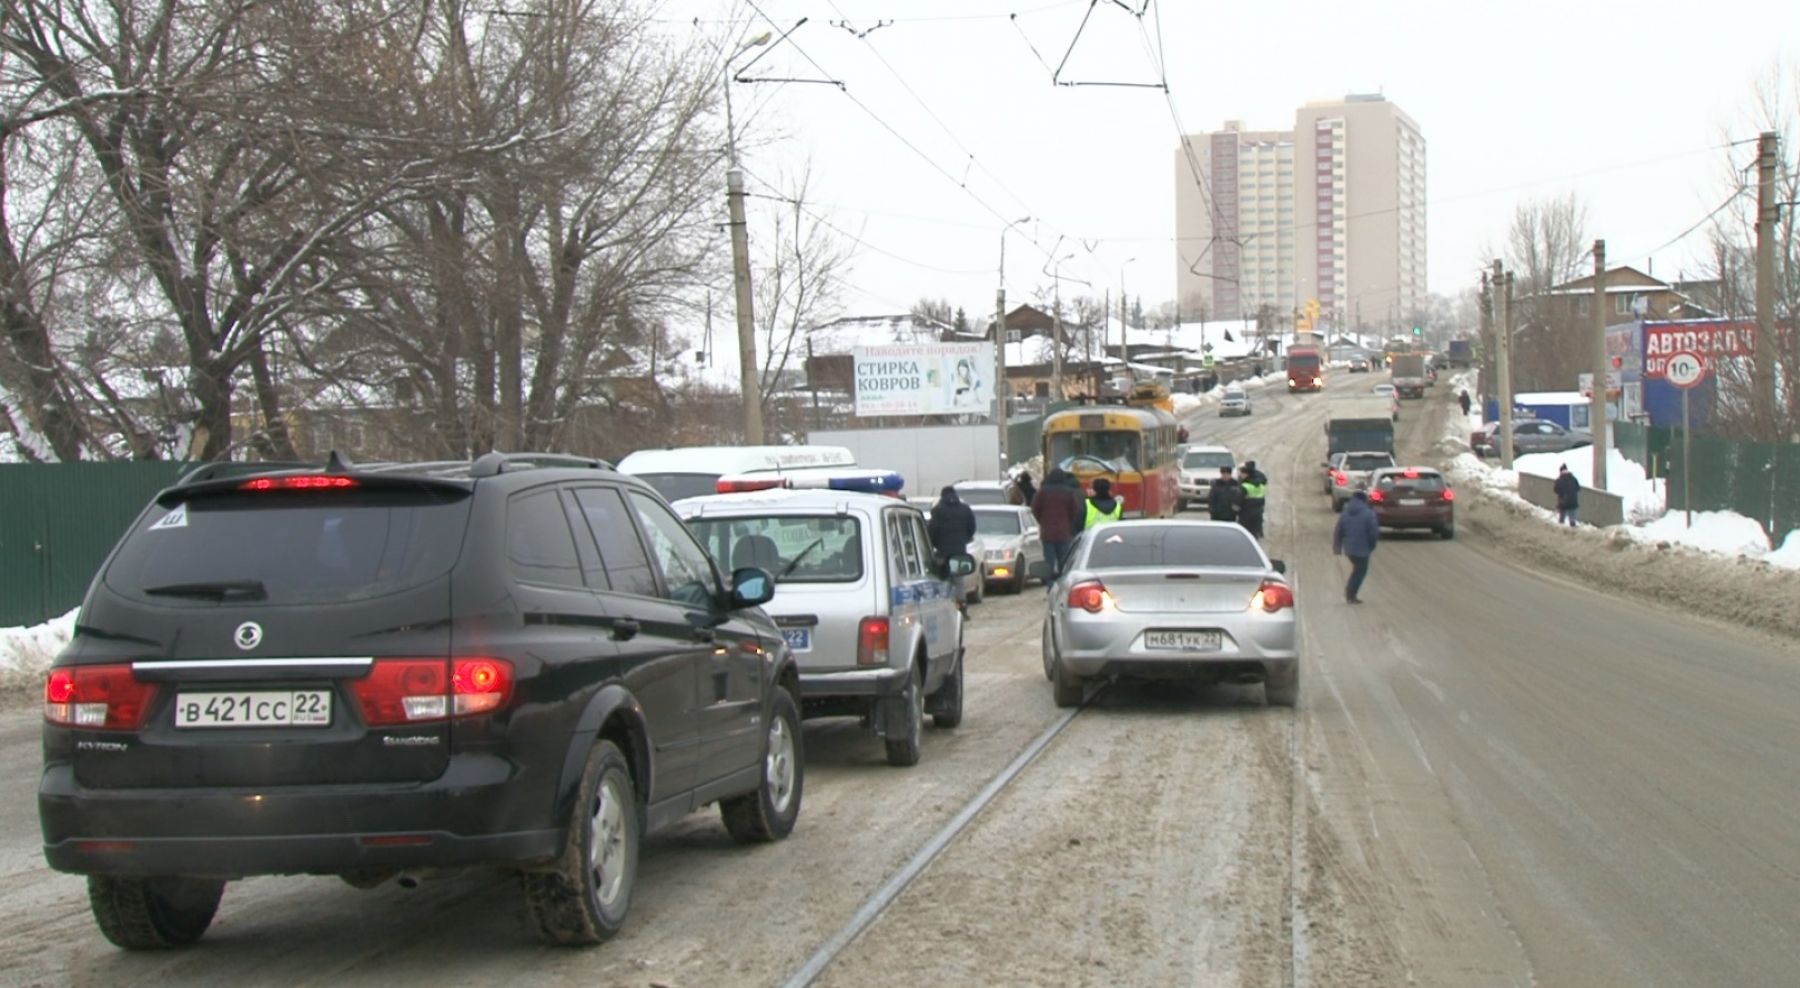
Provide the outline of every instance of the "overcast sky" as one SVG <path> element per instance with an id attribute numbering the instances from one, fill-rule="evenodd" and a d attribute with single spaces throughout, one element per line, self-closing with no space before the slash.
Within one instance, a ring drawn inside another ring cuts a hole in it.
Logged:
<path id="1" fill-rule="evenodd" d="M 1009 303 L 1049 285 L 1045 261 L 1061 237 L 1065 277 L 1093 282 L 1096 294 L 1121 280 L 1150 307 L 1175 294 L 1174 203 L 1177 115 L 1190 133 L 1241 118 L 1249 128 L 1291 128 L 1299 104 L 1358 92 L 1382 92 L 1420 123 L 1428 145 L 1430 290 L 1454 294 L 1471 284 L 1486 245 L 1499 242 L 1514 206 L 1524 198 L 1578 191 L 1615 262 L 1646 266 L 1648 253 L 1700 220 L 1726 197 L 1727 154 L 1740 168 L 1754 160 L 1754 143 L 1723 149 L 1726 140 L 1754 141 L 1749 109 L 1754 83 L 1784 59 L 1789 75 L 1800 62 L 1800 16 L 1791 2 L 1658 0 L 1618 3 L 1524 0 L 1510 4 L 1157 0 L 1141 22 L 1112 0 L 1099 2 L 1071 52 L 1089 0 L 754 0 L 783 29 L 809 17 L 787 44 L 770 47 L 748 75 L 839 79 L 848 92 L 826 85 L 755 83 L 734 89 L 741 124 L 748 115 L 754 143 L 743 151 L 753 190 L 812 166 L 812 208 L 860 241 L 842 305 L 849 315 L 904 310 L 921 296 L 944 297 L 976 314 L 992 309 L 1002 226 L 1023 215 L 1035 218 L 1007 240 L 1006 271 Z M 671 32 L 767 28 L 748 0 L 670 0 L 658 15 Z M 1051 70 L 1068 54 L 1063 80 L 1154 83 L 1157 9 L 1174 111 L 1159 89 L 1052 85 Z M 1698 266 L 1700 236 L 1654 253 L 1658 276 Z M 860 38 L 833 24 L 847 19 L 860 30 L 893 20 Z"/>

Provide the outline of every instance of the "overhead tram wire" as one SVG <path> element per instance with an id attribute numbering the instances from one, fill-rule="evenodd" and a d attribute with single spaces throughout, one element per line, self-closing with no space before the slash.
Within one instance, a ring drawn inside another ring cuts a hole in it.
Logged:
<path id="1" fill-rule="evenodd" d="M 857 32 L 848 26 L 848 19 L 835 0 L 827 0 L 843 20 L 839 25 L 855 34 L 869 49 L 871 53 L 950 139 L 967 157 L 968 161 L 994 181 L 1002 193 L 1023 209 L 1028 216 L 1041 217 L 1042 213 L 1020 197 L 961 140 L 906 79 L 882 54 L 879 49 L 869 37 L 869 31 Z M 895 23 L 890 20 L 882 23 L 890 24 Z"/>
<path id="2" fill-rule="evenodd" d="M 1008 221 L 1007 215 L 989 203 L 907 138 L 853 93 L 843 83 L 838 82 L 838 90 L 866 115 L 933 169 L 955 185 L 997 220 L 1003 223 Z M 829 73 L 797 42 L 789 37 L 788 42 L 820 74 L 829 77 Z M 773 27 L 779 29 L 779 24 L 768 15 L 755 0 L 747 0 L 753 10 Z M 1029 242 L 1039 252 L 1048 256 L 1043 246 L 1032 238 Z"/>

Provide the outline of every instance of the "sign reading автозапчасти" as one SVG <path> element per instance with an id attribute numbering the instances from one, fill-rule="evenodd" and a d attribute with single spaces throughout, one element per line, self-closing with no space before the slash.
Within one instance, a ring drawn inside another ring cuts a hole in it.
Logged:
<path id="1" fill-rule="evenodd" d="M 855 413 L 860 417 L 961 414 L 988 414 L 994 397 L 992 383 L 994 355 L 991 343 L 937 343 L 863 347 L 852 349 L 855 383 Z"/>

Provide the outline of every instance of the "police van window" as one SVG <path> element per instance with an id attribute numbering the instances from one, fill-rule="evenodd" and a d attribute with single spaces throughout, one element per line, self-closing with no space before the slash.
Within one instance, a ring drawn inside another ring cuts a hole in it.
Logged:
<path id="1" fill-rule="evenodd" d="M 913 578 L 923 579 L 931 575 L 933 553 L 928 533 L 921 516 L 913 514 L 903 518 L 903 526 L 911 531 L 909 541 L 916 548 L 912 557 L 916 564 L 913 570 Z"/>
<path id="2" fill-rule="evenodd" d="M 575 497 L 583 518 L 598 547 L 607 583 L 616 592 L 648 597 L 660 596 L 651 565 L 619 493 L 611 488 L 580 488 L 575 491 Z"/>
<path id="3" fill-rule="evenodd" d="M 519 580 L 544 585 L 585 588 L 574 541 L 556 491 L 549 489 L 515 496 L 508 505 L 506 536 L 507 554 L 510 570 Z"/>
<path id="4" fill-rule="evenodd" d="M 668 598 L 684 604 L 697 607 L 712 607 L 718 599 L 718 588 L 710 558 L 676 516 L 650 496 L 635 491 L 630 494 L 631 504 L 639 518 L 652 551 L 651 555 L 663 575 Z"/>

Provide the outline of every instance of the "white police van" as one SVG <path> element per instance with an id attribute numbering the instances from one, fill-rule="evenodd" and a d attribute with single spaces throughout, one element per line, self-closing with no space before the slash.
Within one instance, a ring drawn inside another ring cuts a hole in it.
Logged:
<path id="1" fill-rule="evenodd" d="M 924 714 L 939 728 L 956 727 L 963 714 L 963 616 L 955 603 L 951 577 L 973 573 L 975 561 L 965 554 L 936 567 L 922 511 L 897 496 L 902 478 L 882 471 L 810 471 L 783 477 L 723 476 L 715 484 L 720 494 L 679 500 L 673 507 L 723 567 L 760 566 L 776 577 L 775 597 L 764 607 L 780 628 L 797 661 L 804 716 L 857 716 L 884 739 L 890 765 L 914 765 L 921 757 Z"/>

